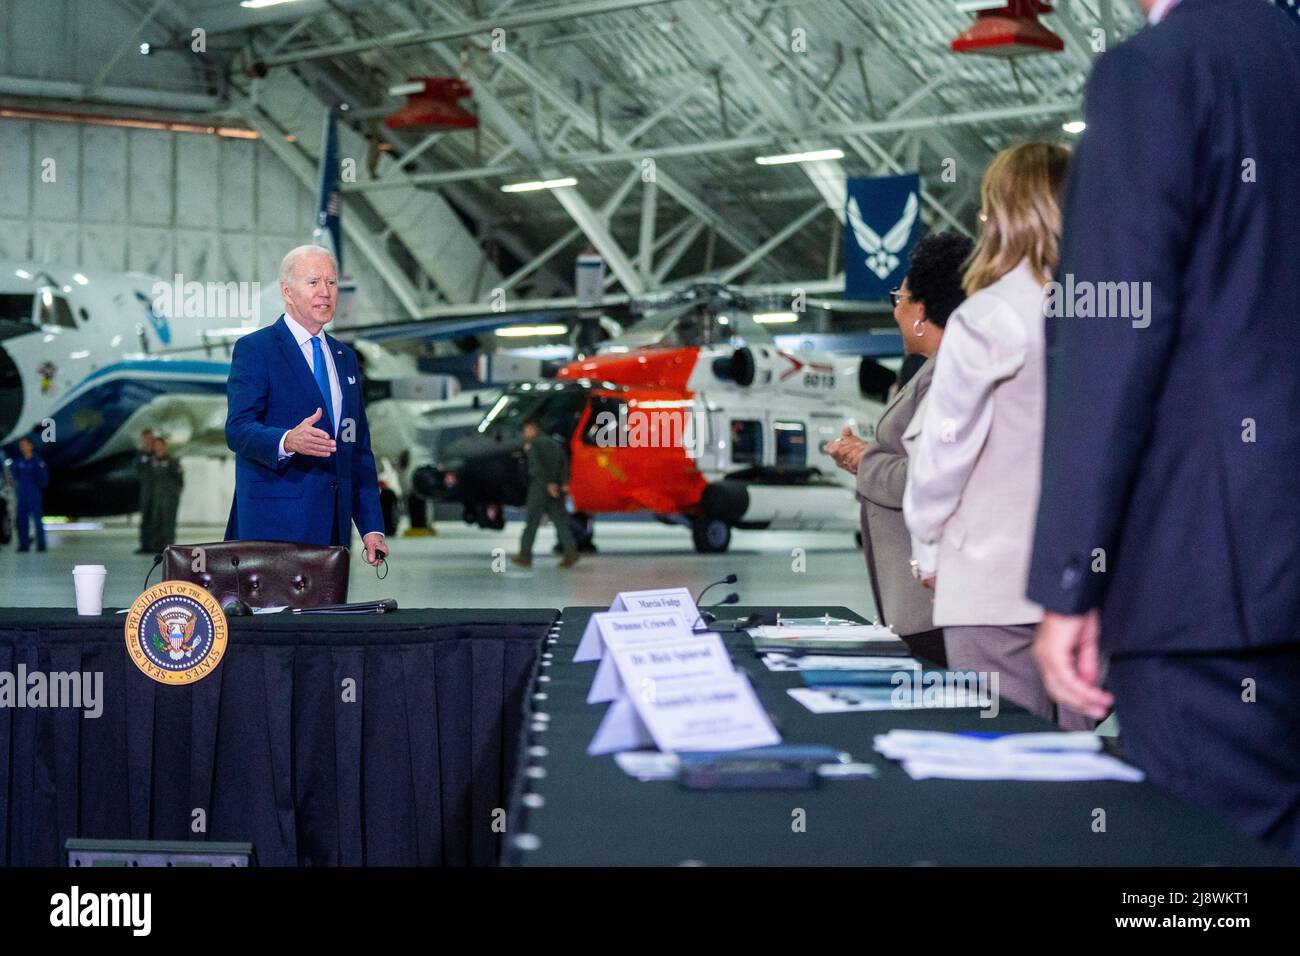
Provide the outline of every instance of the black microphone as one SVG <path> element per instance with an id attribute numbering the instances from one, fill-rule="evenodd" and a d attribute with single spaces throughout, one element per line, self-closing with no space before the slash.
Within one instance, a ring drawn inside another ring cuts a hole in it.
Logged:
<path id="1" fill-rule="evenodd" d="M 736 583 L 738 579 L 736 574 L 732 573 L 727 575 L 724 579 L 715 582 L 707 586 L 701 590 L 695 600 L 697 608 L 701 599 L 708 591 L 717 586 L 724 584 L 732 584 Z M 721 602 L 724 603 L 731 603 L 729 602 Z"/>
<path id="2" fill-rule="evenodd" d="M 691 629 L 695 630 L 696 625 L 702 622 L 706 624 L 711 624 L 716 620 L 716 616 L 707 611 L 701 611 L 696 619 L 691 625 Z M 715 607 L 735 604 L 739 602 L 739 596 L 737 592 L 733 592 L 709 607 Z M 717 583 L 731 583 L 726 581 Z"/>
<path id="3" fill-rule="evenodd" d="M 153 572 L 164 560 L 164 553 L 159 553 L 154 556 L 152 564 L 146 576 L 142 590 L 143 591 L 148 589 L 149 584 L 148 584 Z"/>
<path id="4" fill-rule="evenodd" d="M 222 610 L 227 617 L 244 616 L 251 615 L 252 611 L 249 606 L 242 598 L 242 583 L 239 573 L 239 560 L 237 556 L 232 556 L 231 563 L 235 573 L 237 591 L 236 598 L 225 605 Z"/>

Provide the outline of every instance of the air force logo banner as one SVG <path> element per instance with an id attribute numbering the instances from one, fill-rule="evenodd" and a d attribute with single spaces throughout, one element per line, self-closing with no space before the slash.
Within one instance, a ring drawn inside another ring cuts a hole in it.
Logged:
<path id="1" fill-rule="evenodd" d="M 905 276 L 911 252 L 920 232 L 920 179 L 917 173 L 895 176 L 848 179 L 844 243 L 845 298 L 883 299 L 900 284 Z"/>

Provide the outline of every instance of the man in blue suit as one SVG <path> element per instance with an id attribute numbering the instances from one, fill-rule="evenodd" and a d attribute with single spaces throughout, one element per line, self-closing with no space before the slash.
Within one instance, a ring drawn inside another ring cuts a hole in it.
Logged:
<path id="1" fill-rule="evenodd" d="M 290 250 L 281 264 L 279 279 L 286 310 L 274 324 L 240 338 L 233 351 L 228 388 L 227 444 L 236 455 L 236 488 L 225 539 L 276 540 L 325 545 L 347 545 L 354 521 L 363 538 L 366 562 L 375 566 L 386 553 L 376 467 L 372 451 L 355 352 L 323 332 L 337 305 L 337 268 L 330 252 L 310 244 Z"/>
<path id="2" fill-rule="evenodd" d="M 1300 30 L 1283 12 L 1263 0 L 1142 0 L 1152 25 L 1098 60 L 1085 93 L 1085 128 L 1067 185 L 1058 284 L 1094 293 L 1092 303 L 1048 302 L 1048 402 L 1041 499 L 1027 595 L 1047 609 L 1034 648 L 1048 691 L 1064 706 L 1102 718 L 1114 702 L 1125 750 L 1154 782 L 1221 815 L 1300 862 L 1300 402 Z M 1129 298 L 1127 314 L 1101 315 L 1096 304 L 1122 288 Z M 1109 654 L 1106 691 L 1100 685 L 1101 653 Z"/>

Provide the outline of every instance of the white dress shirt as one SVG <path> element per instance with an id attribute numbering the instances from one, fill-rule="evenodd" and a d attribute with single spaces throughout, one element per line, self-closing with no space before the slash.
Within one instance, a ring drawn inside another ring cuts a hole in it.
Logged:
<path id="1" fill-rule="evenodd" d="M 1163 20 L 1173 8 L 1177 6 L 1180 0 L 1159 0 L 1152 8 L 1148 15 L 1148 24 L 1153 25 L 1157 24 Z"/>
<path id="2" fill-rule="evenodd" d="M 322 330 L 315 337 L 320 340 L 327 368 L 331 394 L 332 421 L 335 435 L 337 435 L 342 409 L 342 394 L 338 375 L 329 343 Z M 308 372 L 314 378 L 312 334 L 287 313 L 283 313 L 286 325 L 293 335 L 307 364 Z M 284 445 L 287 430 L 281 437 L 279 445 L 279 457 L 283 459 L 292 456 L 293 452 L 286 452 Z M 317 428 L 323 423 L 317 422 Z"/>

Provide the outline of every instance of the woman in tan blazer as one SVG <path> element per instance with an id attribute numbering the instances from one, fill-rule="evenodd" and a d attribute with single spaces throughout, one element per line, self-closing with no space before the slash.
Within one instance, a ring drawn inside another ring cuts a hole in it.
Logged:
<path id="1" fill-rule="evenodd" d="M 894 297 L 894 319 L 901 332 L 905 353 L 925 357 L 924 363 L 890 401 L 876 425 L 874 444 L 865 443 L 846 428 L 844 436 L 826 447 L 839 466 L 856 476 L 863 548 L 878 616 L 906 641 L 914 654 L 943 666 L 946 662 L 942 633 L 931 623 L 932 593 L 910 574 L 911 541 L 902 514 L 902 500 L 907 478 L 908 461 L 901 437 L 929 388 L 934 362 L 949 315 L 963 301 L 962 271 L 973 245 L 968 238 L 951 233 L 939 233 L 920 239 L 912 254 L 907 275 Z"/>
<path id="2" fill-rule="evenodd" d="M 992 162 L 982 181 L 981 233 L 963 284 L 969 297 L 951 316 L 923 409 L 913 420 L 903 439 L 912 454 L 902 509 L 912 537 L 915 574 L 934 587 L 933 623 L 943 628 L 949 668 L 998 674 L 1000 695 L 1071 730 L 1092 726 L 1082 715 L 1057 710 L 1047 695 L 1030 649 L 1043 608 L 1024 597 L 1038 499 L 1045 410 L 1043 312 L 1047 286 L 1056 267 L 1060 229 L 1059 197 L 1070 155 L 1064 147 L 1034 142 L 1002 151 Z"/>

